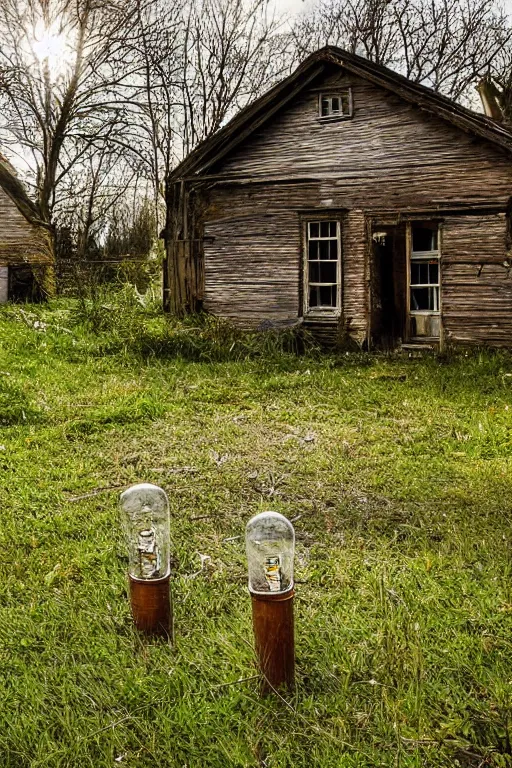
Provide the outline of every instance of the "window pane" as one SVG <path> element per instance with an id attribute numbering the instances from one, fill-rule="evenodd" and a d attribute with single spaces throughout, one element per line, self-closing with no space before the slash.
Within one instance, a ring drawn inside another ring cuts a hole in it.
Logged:
<path id="1" fill-rule="evenodd" d="M 321 237 L 329 237 L 329 222 L 321 222 L 320 226 L 321 230 Z"/>
<path id="2" fill-rule="evenodd" d="M 336 286 L 320 286 L 319 290 L 320 294 L 320 306 L 335 307 L 336 305 Z"/>
<path id="3" fill-rule="evenodd" d="M 320 282 L 320 264 L 317 262 L 309 262 L 309 282 L 316 283 Z"/>
<path id="4" fill-rule="evenodd" d="M 310 286 L 309 293 L 309 306 L 311 307 L 315 307 L 319 306 L 319 298 L 318 291 L 319 291 L 318 287 L 314 286 Z"/>
<path id="5" fill-rule="evenodd" d="M 320 115 L 324 117 L 329 116 L 350 116 L 350 90 L 343 90 L 335 94 L 331 95 L 331 94 L 322 95 L 320 101 Z"/>
<path id="6" fill-rule="evenodd" d="M 309 242 L 308 249 L 308 254 L 309 260 L 317 260 L 318 258 L 318 250 L 319 242 L 315 240 Z"/>
<path id="7" fill-rule="evenodd" d="M 413 288 L 411 291 L 411 310 L 415 311 L 422 310 L 424 311 L 429 310 L 429 288 Z"/>
<path id="8" fill-rule="evenodd" d="M 320 278 L 319 282 L 326 283 L 336 283 L 337 279 L 337 263 L 334 261 L 330 262 L 324 262 L 319 264 L 320 270 Z"/>
<path id="9" fill-rule="evenodd" d="M 320 259 L 327 260 L 329 259 L 329 257 L 330 241 L 326 240 L 319 240 L 318 243 L 320 250 Z"/>
<path id="10" fill-rule="evenodd" d="M 310 238 L 314 238 L 319 236 L 319 223 L 317 222 L 313 222 L 309 224 L 309 234 Z"/>
<path id="11" fill-rule="evenodd" d="M 439 282 L 439 266 L 438 262 L 416 261 L 411 263 L 411 286 L 420 285 L 437 285 Z"/>
<path id="12" fill-rule="evenodd" d="M 423 227 L 413 227 L 412 234 L 412 241 L 413 239 L 412 248 L 413 252 L 437 251 L 438 237 L 437 229 L 431 229 Z"/>
<path id="13" fill-rule="evenodd" d="M 338 241 L 336 240 L 331 240 L 329 243 L 329 258 L 332 260 L 337 260 L 338 256 Z"/>
<path id="14" fill-rule="evenodd" d="M 337 237 L 337 223 L 335 222 L 330 222 L 330 236 L 333 237 Z"/>
<path id="15" fill-rule="evenodd" d="M 435 312 L 439 311 L 439 287 L 426 287 L 422 288 L 411 288 L 411 311 L 431 311 Z"/>

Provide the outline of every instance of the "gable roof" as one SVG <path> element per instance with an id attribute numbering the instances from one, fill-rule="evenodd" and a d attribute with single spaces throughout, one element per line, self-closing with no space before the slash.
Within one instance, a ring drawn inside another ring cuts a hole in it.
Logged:
<path id="1" fill-rule="evenodd" d="M 330 65 L 335 64 L 354 74 L 390 91 L 414 105 L 449 122 L 458 128 L 488 141 L 500 148 L 512 153 L 512 131 L 492 119 L 468 109 L 427 87 L 412 81 L 388 68 L 333 46 L 326 46 L 311 55 L 288 77 L 281 81 L 264 95 L 241 110 L 229 123 L 200 144 L 175 168 L 168 179 L 172 182 L 203 174 L 272 117 L 279 110 L 298 94 Z"/>
<path id="2" fill-rule="evenodd" d="M 30 222 L 36 224 L 43 224 L 36 205 L 28 196 L 24 187 L 16 175 L 14 169 L 7 159 L 0 153 L 0 186 L 12 200 L 25 218 Z"/>

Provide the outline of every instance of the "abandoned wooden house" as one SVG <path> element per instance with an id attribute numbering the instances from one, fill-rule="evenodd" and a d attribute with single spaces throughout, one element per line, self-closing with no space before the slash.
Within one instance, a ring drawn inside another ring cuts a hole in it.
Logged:
<path id="1" fill-rule="evenodd" d="M 325 342 L 350 341 L 367 348 L 413 345 L 438 346 L 460 344 L 512 345 L 512 202 L 512 133 L 495 120 L 476 113 L 381 66 L 329 46 L 310 56 L 294 73 L 244 110 L 185 159 L 169 178 L 164 301 L 169 312 L 193 312 L 202 309 L 247 326 L 260 327 L 301 322 Z"/>
<path id="2" fill-rule="evenodd" d="M 40 221 L 36 205 L 31 201 L 9 162 L 0 154 L 0 304 L 12 299 L 17 300 L 30 300 L 42 298 L 53 291 L 53 252 L 51 231 Z"/>

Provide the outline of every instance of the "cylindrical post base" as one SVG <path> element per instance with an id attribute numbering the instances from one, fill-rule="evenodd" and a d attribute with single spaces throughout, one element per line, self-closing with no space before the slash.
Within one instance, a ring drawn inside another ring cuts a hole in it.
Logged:
<path id="1" fill-rule="evenodd" d="M 137 579 L 129 575 L 131 607 L 134 623 L 137 629 L 148 634 L 155 634 L 166 635 L 172 639 L 172 610 L 170 594 L 170 575 L 160 579 L 148 580 Z"/>
<path id="2" fill-rule="evenodd" d="M 282 687 L 292 688 L 294 684 L 295 661 L 293 599 L 294 592 L 293 588 L 284 594 L 278 593 L 259 594 L 251 592 L 254 636 L 259 666 L 263 676 L 262 685 L 262 692 L 267 693 Z"/>

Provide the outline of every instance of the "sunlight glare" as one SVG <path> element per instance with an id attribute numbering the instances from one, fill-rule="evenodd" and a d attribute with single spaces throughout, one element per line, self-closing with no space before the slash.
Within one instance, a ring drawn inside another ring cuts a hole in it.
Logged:
<path id="1" fill-rule="evenodd" d="M 55 75 L 60 74 L 71 56 L 71 47 L 65 35 L 60 32 L 57 24 L 52 24 L 49 28 L 41 20 L 37 25 L 34 31 L 34 38 L 32 44 L 33 50 L 39 62 L 48 62 L 49 70 Z"/>

